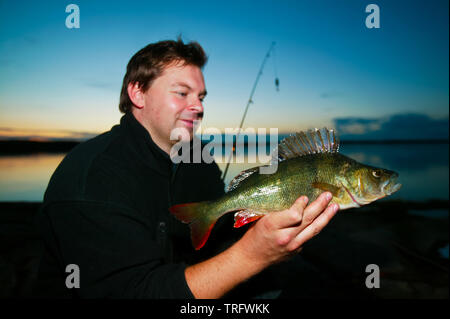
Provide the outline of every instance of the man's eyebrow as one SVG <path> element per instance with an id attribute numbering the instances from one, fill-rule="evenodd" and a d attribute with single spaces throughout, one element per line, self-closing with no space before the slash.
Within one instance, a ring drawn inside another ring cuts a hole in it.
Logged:
<path id="1" fill-rule="evenodd" d="M 189 89 L 191 89 L 191 87 L 187 84 L 183 82 L 177 82 L 172 85 L 174 86 L 183 86 Z"/>
<path id="2" fill-rule="evenodd" d="M 177 83 L 173 84 L 174 87 L 178 86 L 182 86 L 185 87 L 190 90 L 192 89 L 189 85 L 183 82 L 175 82 Z M 201 92 L 200 95 L 206 96 L 207 95 L 207 91 L 205 90 Z"/>

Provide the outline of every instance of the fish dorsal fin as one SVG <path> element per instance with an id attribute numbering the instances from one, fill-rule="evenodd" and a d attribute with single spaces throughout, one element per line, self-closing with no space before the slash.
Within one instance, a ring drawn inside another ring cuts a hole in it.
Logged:
<path id="1" fill-rule="evenodd" d="M 234 189 L 244 180 L 254 173 L 258 171 L 259 167 L 255 167 L 242 171 L 236 176 L 231 180 L 228 186 L 227 191 L 230 191 Z"/>
<path id="2" fill-rule="evenodd" d="M 277 156 L 279 161 L 281 161 L 310 154 L 325 153 L 335 153 L 339 151 L 339 139 L 334 129 L 329 129 L 325 128 L 319 129 L 316 128 L 305 132 L 298 132 L 287 137 L 279 143 L 277 149 L 278 155 L 276 151 L 273 156 Z"/>

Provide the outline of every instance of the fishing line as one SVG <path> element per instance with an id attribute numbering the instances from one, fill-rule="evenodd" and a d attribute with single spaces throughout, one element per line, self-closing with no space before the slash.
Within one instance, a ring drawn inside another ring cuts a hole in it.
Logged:
<path id="1" fill-rule="evenodd" d="M 225 180 L 226 175 L 235 149 L 236 149 L 237 140 L 240 133 L 247 113 L 249 106 L 253 103 L 252 99 L 256 89 L 258 83 L 263 71 L 265 65 L 270 56 L 271 52 L 275 50 L 275 42 L 272 42 L 270 47 L 265 56 L 261 66 L 258 73 L 254 84 L 248 101 L 242 118 L 238 129 L 238 133 L 236 135 L 236 142 L 233 142 L 233 146 L 228 159 L 226 167 L 222 176 L 222 180 Z M 276 90 L 279 91 L 279 80 L 277 76 L 277 71 L 275 61 L 274 63 L 274 68 L 276 79 L 275 77 L 275 82 Z M 275 60 L 275 55 L 273 59 Z"/>

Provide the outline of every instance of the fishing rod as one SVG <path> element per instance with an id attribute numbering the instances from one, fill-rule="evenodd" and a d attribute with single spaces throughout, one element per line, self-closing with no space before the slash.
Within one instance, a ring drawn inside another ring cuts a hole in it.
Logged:
<path id="1" fill-rule="evenodd" d="M 248 101 L 242 118 L 236 136 L 236 145 L 237 143 L 238 137 L 241 131 L 249 106 L 253 103 L 252 99 L 256 89 L 258 83 L 261 76 L 263 72 L 264 67 L 269 57 L 272 50 L 273 50 L 275 54 L 275 42 L 272 42 L 270 47 L 265 56 L 258 73 L 255 81 Z M 225 180 L 231 160 L 232 157 L 234 152 L 234 147 L 233 147 L 227 162 L 227 164 L 222 177 L 222 180 Z M 275 83 L 277 91 L 279 90 L 279 80 L 277 76 L 276 69 L 276 64 L 274 64 L 276 78 L 275 79 Z"/>

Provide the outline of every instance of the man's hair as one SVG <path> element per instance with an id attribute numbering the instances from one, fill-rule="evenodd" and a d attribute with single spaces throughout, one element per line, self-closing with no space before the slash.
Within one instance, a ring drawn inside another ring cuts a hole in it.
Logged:
<path id="1" fill-rule="evenodd" d="M 180 65 L 193 65 L 202 68 L 206 63 L 208 58 L 200 44 L 196 42 L 191 42 L 184 44 L 180 37 L 176 41 L 172 40 L 162 41 L 150 44 L 138 51 L 130 60 L 127 66 L 127 70 L 123 80 L 120 98 L 119 108 L 122 113 L 126 113 L 131 111 L 133 107 L 133 103 L 129 97 L 127 90 L 129 83 L 138 83 L 140 89 L 145 92 L 149 89 L 153 81 L 162 74 L 164 68 L 173 63 L 180 63 Z"/>

